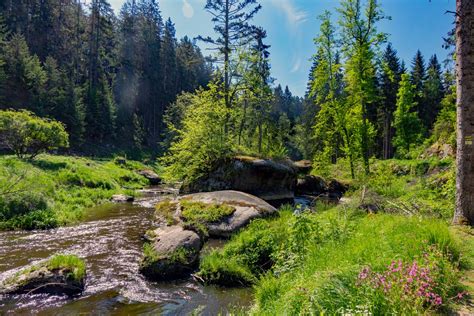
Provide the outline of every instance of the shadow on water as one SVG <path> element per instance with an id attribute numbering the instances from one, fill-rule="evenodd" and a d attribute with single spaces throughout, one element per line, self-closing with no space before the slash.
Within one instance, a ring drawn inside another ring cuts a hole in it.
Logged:
<path id="1" fill-rule="evenodd" d="M 214 315 L 228 311 L 229 306 L 248 308 L 252 301 L 251 289 L 225 289 L 214 287 L 203 286 L 192 279 L 188 279 L 169 283 L 156 283 L 147 281 L 138 271 L 141 258 L 144 232 L 153 226 L 153 205 L 159 200 L 169 196 L 162 193 L 174 191 L 161 188 L 145 192 L 144 197 L 139 199 L 133 204 L 107 204 L 91 209 L 85 221 L 78 225 L 59 228 L 47 231 L 28 231 L 0 232 L 0 280 L 12 274 L 14 270 L 31 263 L 48 257 L 56 253 L 73 253 L 84 259 L 87 265 L 86 289 L 83 295 L 73 298 L 40 295 L 20 296 L 0 296 L 0 314 L 78 315 L 118 315 L 155 314 L 176 315 L 188 314 L 197 308 L 205 315 Z M 221 241 L 213 241 L 206 245 L 207 249 L 223 246 Z"/>

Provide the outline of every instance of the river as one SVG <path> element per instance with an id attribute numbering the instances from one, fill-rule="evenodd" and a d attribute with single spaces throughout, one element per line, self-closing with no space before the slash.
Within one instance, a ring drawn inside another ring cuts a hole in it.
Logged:
<path id="1" fill-rule="evenodd" d="M 143 192 L 142 197 L 132 204 L 105 204 L 96 207 L 87 212 L 87 218 L 79 224 L 46 231 L 22 231 L 0 232 L 0 279 L 7 277 L 14 270 L 57 253 L 73 253 L 84 259 L 87 265 L 86 289 L 82 295 L 71 298 L 62 296 L 32 295 L 0 296 L 0 315 L 136 315 L 185 315 L 195 312 L 204 315 L 214 315 L 236 309 L 241 310 L 249 307 L 252 303 L 252 289 L 229 289 L 203 285 L 191 278 L 173 282 L 157 283 L 146 280 L 138 271 L 144 232 L 153 226 L 153 206 L 156 202 L 169 196 L 174 191 L 162 188 L 155 188 Z M 212 240 L 205 246 L 204 251 L 221 246 L 223 242 Z"/>

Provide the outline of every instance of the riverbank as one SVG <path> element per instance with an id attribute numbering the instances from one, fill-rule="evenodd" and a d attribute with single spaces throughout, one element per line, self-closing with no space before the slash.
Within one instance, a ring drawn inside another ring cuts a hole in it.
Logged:
<path id="1" fill-rule="evenodd" d="M 65 225 L 76 222 L 83 218 L 86 209 L 107 201 L 115 194 L 125 194 L 134 196 L 136 189 L 142 188 L 149 184 L 148 180 L 136 172 L 146 169 L 152 169 L 157 166 L 147 166 L 139 162 L 120 159 L 110 160 L 96 160 L 83 157 L 40 155 L 34 161 L 21 160 L 13 156 L 0 156 L 0 230 L 17 229 L 46 229 Z"/>
<path id="2" fill-rule="evenodd" d="M 403 160 L 373 161 L 372 173 L 369 177 L 360 176 L 355 180 L 351 179 L 348 167 L 345 162 L 312 171 L 315 175 L 340 179 L 350 184 L 350 189 L 338 206 L 317 202 L 315 212 L 296 212 L 288 207 L 280 211 L 279 218 L 257 220 L 233 238 L 223 249 L 212 252 L 202 258 L 198 274 L 206 283 L 240 287 L 252 285 L 254 289 L 255 304 L 251 312 L 256 315 L 365 313 L 382 314 L 403 314 L 450 313 L 461 310 L 469 310 L 469 295 L 473 290 L 473 278 L 474 237 L 472 229 L 450 227 L 454 205 L 454 173 L 452 160 L 431 158 L 424 160 Z"/>

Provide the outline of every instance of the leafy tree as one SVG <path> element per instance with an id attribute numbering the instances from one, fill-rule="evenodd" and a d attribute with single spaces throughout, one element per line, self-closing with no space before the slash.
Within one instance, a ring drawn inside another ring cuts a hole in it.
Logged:
<path id="1" fill-rule="evenodd" d="M 355 120 L 351 123 L 357 134 L 358 153 L 354 153 L 362 157 L 365 173 L 368 174 L 370 170 L 369 161 L 371 153 L 371 147 L 375 133 L 373 124 L 369 120 L 369 108 L 376 102 L 376 75 L 374 62 L 375 52 L 381 43 L 385 41 L 386 35 L 377 31 L 376 26 L 378 22 L 385 18 L 381 10 L 377 0 L 368 0 L 364 11 L 360 0 L 342 0 L 339 12 L 343 46 L 343 50 L 347 58 L 345 67 L 346 71 L 345 79 L 348 96 L 348 101 L 351 105 L 351 117 Z"/>
<path id="2" fill-rule="evenodd" d="M 456 144 L 456 90 L 454 84 L 448 91 L 441 102 L 441 108 L 435 122 L 433 127 L 432 142 L 438 142 L 441 144 L 450 144 L 454 148 Z"/>
<path id="3" fill-rule="evenodd" d="M 25 158 L 34 159 L 38 154 L 55 149 L 68 147 L 68 135 L 64 127 L 60 122 L 39 118 L 32 113 L 27 111 L 14 111 L 9 110 L 5 111 L 0 111 L 0 139 L 2 146 L 11 150 L 21 159 Z"/>
<path id="4" fill-rule="evenodd" d="M 191 96 L 191 102 L 187 107 L 182 120 L 179 124 L 170 126 L 169 128 L 176 131 L 177 136 L 172 143 L 168 153 L 163 159 L 166 166 L 166 174 L 168 178 L 179 179 L 192 179 L 201 175 L 210 169 L 216 161 L 225 157 L 232 152 L 231 141 L 228 134 L 224 129 L 224 124 L 229 114 L 229 110 L 225 105 L 223 95 L 218 91 L 222 88 L 215 84 L 210 84 L 207 91 L 202 89 Z"/>
<path id="5" fill-rule="evenodd" d="M 327 10 L 321 17 L 320 35 L 315 40 L 318 50 L 315 57 L 318 62 L 313 74 L 313 84 L 309 95 L 314 97 L 315 103 L 319 109 L 316 118 L 314 128 L 314 134 L 320 145 L 318 158 L 318 163 L 324 165 L 337 159 L 339 148 L 343 148 L 350 161 L 352 175 L 354 178 L 354 153 L 355 147 L 351 136 L 352 132 L 347 119 L 348 109 L 342 94 L 341 67 L 339 63 L 339 58 L 336 52 L 338 48 L 338 41 L 335 34 L 335 28 L 332 23 L 330 14 Z M 344 140 L 344 144 L 340 143 Z"/>
<path id="6" fill-rule="evenodd" d="M 397 154 L 402 157 L 408 154 L 413 145 L 416 145 L 421 138 L 423 132 L 421 122 L 417 114 L 414 110 L 416 106 L 415 96 L 416 86 L 410 82 L 410 78 L 408 74 L 402 74 L 401 78 L 399 91 L 397 95 L 397 108 L 394 114 L 394 126 L 396 130 L 394 138 L 394 144 L 397 150 Z"/>

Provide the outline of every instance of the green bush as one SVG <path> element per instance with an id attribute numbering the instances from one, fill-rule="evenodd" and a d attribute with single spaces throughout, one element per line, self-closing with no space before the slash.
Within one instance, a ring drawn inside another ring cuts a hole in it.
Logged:
<path id="1" fill-rule="evenodd" d="M 11 150 L 20 158 L 26 158 L 33 159 L 39 154 L 51 150 L 61 148 L 65 148 L 69 146 L 68 135 L 62 123 L 52 120 L 37 117 L 33 113 L 26 111 L 15 111 L 10 110 L 6 111 L 0 111 L 0 141 L 2 145 Z"/>

